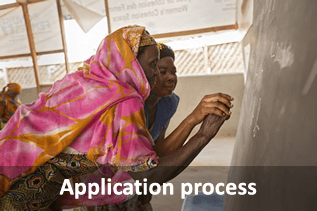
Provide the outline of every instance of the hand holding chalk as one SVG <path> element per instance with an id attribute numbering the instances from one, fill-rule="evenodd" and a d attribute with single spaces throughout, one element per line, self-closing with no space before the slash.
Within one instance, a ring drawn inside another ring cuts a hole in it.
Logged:
<path id="1" fill-rule="evenodd" d="M 208 114 L 214 114 L 218 116 L 223 116 L 225 115 L 230 116 L 231 114 L 230 110 L 233 106 L 234 105 L 230 102 L 234 99 L 229 95 L 221 93 L 216 93 L 218 94 L 205 95 L 198 105 L 194 110 L 188 117 L 189 118 L 189 122 L 193 124 L 194 125 L 201 123 Z"/>

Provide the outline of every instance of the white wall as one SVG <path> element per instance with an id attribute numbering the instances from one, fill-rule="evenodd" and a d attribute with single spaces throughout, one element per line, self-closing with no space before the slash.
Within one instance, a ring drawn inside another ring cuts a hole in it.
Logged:
<path id="1" fill-rule="evenodd" d="M 220 92 L 228 94 L 235 98 L 233 102 L 234 106 L 231 110 L 233 114 L 229 120 L 224 123 L 217 136 L 234 136 L 236 132 L 238 124 L 240 113 L 244 88 L 244 77 L 243 73 L 235 73 L 233 74 L 225 74 L 209 75 L 178 77 L 178 83 L 175 92 L 180 98 L 179 106 L 176 112 L 171 121 L 167 130 L 167 135 L 171 133 L 181 122 L 198 104 L 205 95 L 210 94 L 216 93 Z M 193 131 L 192 135 L 199 130 L 199 126 L 196 126 Z"/>

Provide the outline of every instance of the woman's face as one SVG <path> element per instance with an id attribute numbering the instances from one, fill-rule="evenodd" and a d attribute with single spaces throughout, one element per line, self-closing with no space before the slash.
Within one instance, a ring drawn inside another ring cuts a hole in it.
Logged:
<path id="1" fill-rule="evenodd" d="M 158 77 L 155 85 L 151 91 L 152 92 L 156 95 L 161 97 L 168 96 L 172 94 L 176 86 L 177 82 L 176 67 L 175 67 L 173 58 L 168 56 L 163 58 L 159 60 L 158 65 L 158 66 L 160 73 Z"/>
<path id="2" fill-rule="evenodd" d="M 159 59 L 160 53 L 159 55 L 159 50 L 157 46 L 158 45 L 149 45 L 151 46 L 146 46 L 144 50 L 137 58 L 145 73 L 147 79 L 150 85 L 151 89 L 152 89 L 156 82 L 156 79 L 159 74 L 158 66 L 157 66 Z"/>

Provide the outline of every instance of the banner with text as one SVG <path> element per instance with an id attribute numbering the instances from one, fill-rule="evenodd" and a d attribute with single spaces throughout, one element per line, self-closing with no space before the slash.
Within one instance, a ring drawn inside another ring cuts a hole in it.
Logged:
<path id="1" fill-rule="evenodd" d="M 17 7 L 3 10 L 0 10 L 0 57 L 5 56 L 23 54 L 31 53 L 30 52 L 28 40 L 22 9 L 22 7 Z"/>
<path id="2" fill-rule="evenodd" d="M 151 34 L 159 34 L 177 32 L 201 29 L 221 26 L 232 25 L 236 23 L 236 0 L 132 0 L 109 0 L 109 13 L 112 32 L 123 26 L 136 24 L 145 26 Z"/>
<path id="3" fill-rule="evenodd" d="M 43 52 L 63 49 L 58 15 L 56 1 L 54 0 L 49 0 L 47 1 L 41 2 L 28 5 L 29 15 L 35 44 L 36 52 Z M 22 54 L 26 54 L 30 53 L 28 38 L 25 23 L 21 5 L 19 7 L 2 10 L 0 10 L 0 57 L 5 56 L 9 56 Z"/>
<path id="4" fill-rule="evenodd" d="M 57 50 L 62 50 L 63 48 L 58 13 L 57 9 L 56 0 L 47 0 L 47 1 L 31 4 L 28 5 L 32 28 L 32 31 L 34 36 L 36 51 L 41 52 Z"/>

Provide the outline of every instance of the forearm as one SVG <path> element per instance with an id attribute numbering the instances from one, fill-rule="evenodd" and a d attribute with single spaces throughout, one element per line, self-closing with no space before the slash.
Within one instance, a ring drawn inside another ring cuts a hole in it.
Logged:
<path id="1" fill-rule="evenodd" d="M 164 139 L 159 141 L 154 147 L 154 149 L 160 157 L 164 157 L 172 153 L 181 148 L 191 132 L 194 127 L 196 126 L 189 116 L 188 115 L 181 123 L 169 136 Z"/>
<path id="2" fill-rule="evenodd" d="M 230 118 L 230 116 L 224 116 L 220 117 L 216 115 L 208 115 L 205 119 L 196 135 L 193 136 L 184 146 L 177 150 L 173 153 L 164 157 L 160 158 L 158 166 L 150 170 L 142 172 L 131 172 L 130 176 L 136 180 L 140 180 L 146 177 L 150 183 L 157 183 L 161 184 L 166 182 L 172 179 L 185 169 L 200 152 L 209 142 L 217 133 L 224 122 Z"/>
<path id="3" fill-rule="evenodd" d="M 200 152 L 209 142 L 210 140 L 199 133 L 198 133 L 190 139 L 184 146 L 177 150 L 173 153 L 164 157 L 160 158 L 158 166 L 150 170 L 142 172 L 131 172 L 130 175 L 136 180 L 141 180 L 146 177 L 149 183 L 157 183 L 162 184 L 174 178 L 185 169 Z"/>
<path id="4" fill-rule="evenodd" d="M 170 174 L 164 174 L 162 171 L 162 175 L 166 175 L 166 176 L 162 182 L 166 182 L 173 179 L 174 178 L 190 165 L 190 164 L 201 151 L 209 142 L 211 140 L 209 140 L 198 133 L 197 133 L 182 147 L 175 152 L 175 153 L 165 157 L 162 166 L 165 165 L 172 166 L 174 167 L 167 167 L 173 169 L 167 169 L 165 170 L 170 171 Z"/>

